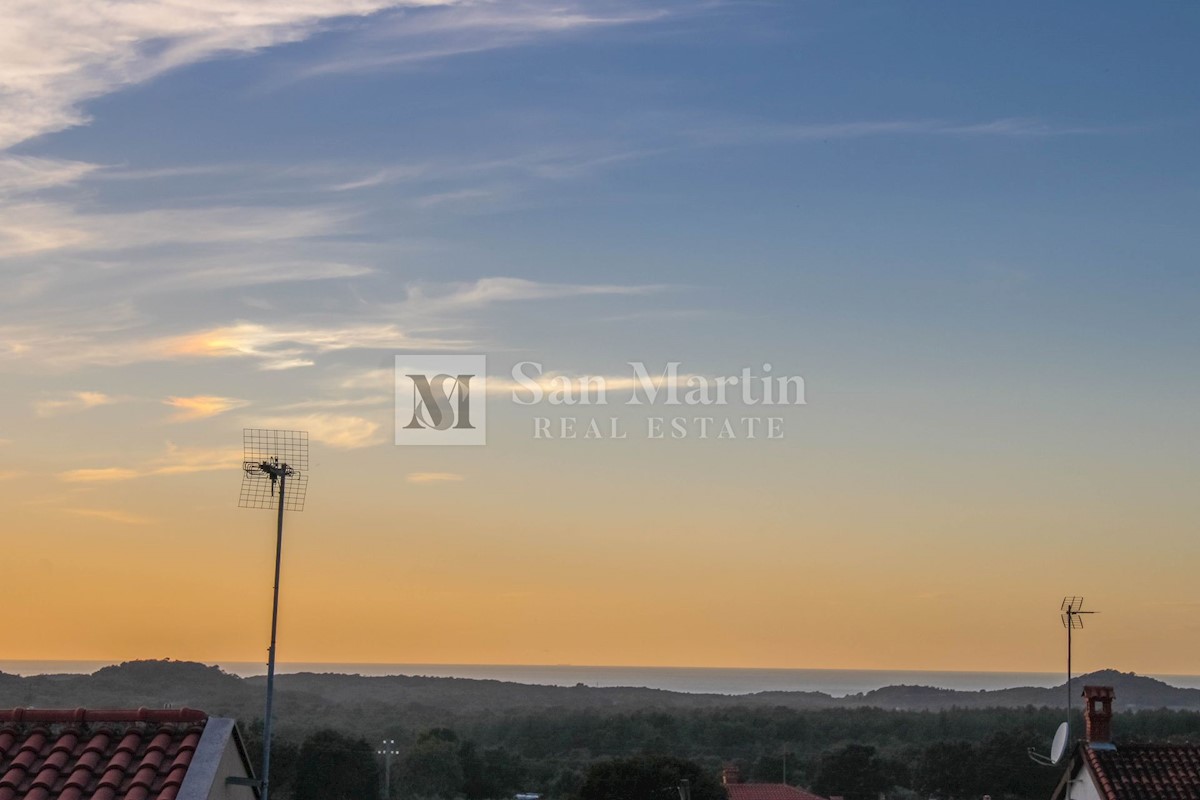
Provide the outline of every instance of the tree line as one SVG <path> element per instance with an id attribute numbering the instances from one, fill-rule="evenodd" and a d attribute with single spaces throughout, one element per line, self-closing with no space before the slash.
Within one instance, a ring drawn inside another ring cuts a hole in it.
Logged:
<path id="1" fill-rule="evenodd" d="M 671 780 L 690 774 L 696 800 L 725 765 L 734 764 L 748 780 L 801 785 L 824 797 L 836 795 L 852 800 L 967 800 L 988 794 L 997 800 L 1048 800 L 1060 770 L 1036 765 L 1026 751 L 1047 752 L 1061 712 L 1040 708 L 910 712 L 868 708 L 807 711 L 779 708 L 735 708 L 714 710 L 657 710 L 612 714 L 595 711 L 540 711 L 521 714 L 481 714 L 453 720 L 453 727 L 408 729 L 401 721 L 384 732 L 400 753 L 392 763 L 390 784 L 384 796 L 382 761 L 376 744 L 352 731 L 313 727 L 301 736 L 281 735 L 273 743 L 272 794 L 282 800 L 367 800 L 385 796 L 397 800 L 497 800 L 535 791 L 548 800 L 604 800 L 610 787 L 672 788 Z M 1113 726 L 1119 741 L 1200 741 L 1200 714 L 1194 712 L 1146 711 L 1118 714 Z M 245 734 L 255 764 L 261 749 L 261 725 L 256 723 Z M 1083 730 L 1078 715 L 1072 729 Z"/>

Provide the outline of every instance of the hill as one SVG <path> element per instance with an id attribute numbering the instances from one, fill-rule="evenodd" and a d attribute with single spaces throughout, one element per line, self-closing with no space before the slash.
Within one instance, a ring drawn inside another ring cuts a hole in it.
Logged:
<path id="1" fill-rule="evenodd" d="M 439 722 L 449 718 L 545 710 L 604 712 L 628 712 L 648 710 L 700 710 L 740 707 L 779 707 L 798 710 L 864 708 L 919 711 L 998 708 L 1061 707 L 1066 697 L 1065 685 L 1051 688 L 1027 687 L 985 691 L 961 691 L 919 686 L 892 686 L 840 698 L 819 692 L 765 692 L 742 695 L 694 694 L 643 688 L 605 688 L 528 685 L 494 680 L 408 676 L 368 677 L 359 675 L 302 673 L 277 676 L 278 706 L 284 727 L 317 717 L 328 719 L 354 715 L 361 719 L 401 709 L 409 719 Z M 90 675 L 43 675 L 23 677 L 0 673 L 0 707 L 150 706 L 185 705 L 246 720 L 260 716 L 265 677 L 242 678 L 199 663 L 164 660 L 129 662 L 101 669 Z M 1072 683 L 1075 697 L 1086 683 L 1100 683 L 1116 687 L 1119 710 L 1157 709 L 1200 710 L 1200 690 L 1179 688 L 1145 676 L 1106 670 L 1078 677 Z"/>

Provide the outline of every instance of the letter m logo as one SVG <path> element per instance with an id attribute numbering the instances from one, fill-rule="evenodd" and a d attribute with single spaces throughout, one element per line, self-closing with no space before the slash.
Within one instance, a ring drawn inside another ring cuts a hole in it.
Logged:
<path id="1" fill-rule="evenodd" d="M 438 374 L 431 378 L 424 374 L 407 374 L 413 383 L 414 394 L 412 419 L 404 428 L 409 429 L 431 428 L 436 430 L 459 429 L 473 429 L 470 420 L 470 381 L 475 376 L 468 374 L 452 375 Z"/>
<path id="2" fill-rule="evenodd" d="M 486 368 L 484 356 L 397 356 L 396 361 L 396 445 L 420 444 L 479 445 L 486 443 Z"/>

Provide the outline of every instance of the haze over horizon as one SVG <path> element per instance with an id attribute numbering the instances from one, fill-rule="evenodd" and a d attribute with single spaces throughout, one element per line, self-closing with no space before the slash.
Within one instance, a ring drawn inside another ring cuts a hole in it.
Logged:
<path id="1" fill-rule="evenodd" d="M 1083 595 L 1098 614 L 1075 639 L 1075 674 L 1102 667 L 1160 675 L 1200 673 L 1197 508 L 1200 273 L 1195 269 L 1200 55 L 1191 41 L 1200 8 L 1180 5 L 1139 12 L 1109 1 L 1079 7 L 858 4 L 559 0 L 320 0 L 251 9 L 225 2 L 91 4 L 17 2 L 0 34 L 0 495 L 4 510 L 5 659 L 114 661 L 163 656 L 211 662 L 265 660 L 274 540 L 271 515 L 237 509 L 242 427 L 305 428 L 314 443 L 307 510 L 288 518 L 279 651 L 281 662 L 614 665 L 1022 672 L 1061 672 L 1066 646 L 1056 611 L 1063 594 Z M 805 404 L 780 409 L 783 439 L 535 440 L 532 419 L 547 409 L 513 404 L 504 384 L 519 361 L 543 363 L 547 374 L 611 377 L 614 403 L 573 412 L 639 429 L 652 409 L 626 406 L 632 361 L 701 377 L 764 371 L 804 377 Z M 400 447 L 393 445 L 393 359 L 427 353 L 486 353 L 491 379 L 486 447 Z"/>

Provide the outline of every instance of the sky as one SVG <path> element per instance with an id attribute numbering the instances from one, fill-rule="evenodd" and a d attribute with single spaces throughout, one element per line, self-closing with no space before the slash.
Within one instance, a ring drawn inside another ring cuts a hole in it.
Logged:
<path id="1" fill-rule="evenodd" d="M 1078 594 L 1100 613 L 1076 640 L 1076 667 L 1200 674 L 1197 473 L 1200 278 L 1196 268 L 1200 117 L 1196 5 L 686 0 L 318 0 L 250 6 L 229 0 L 13 2 L 0 34 L 0 478 L 7 659 L 265 659 L 274 539 L 271 513 L 237 508 L 243 427 L 307 429 L 313 446 L 306 509 L 287 519 L 279 651 L 281 661 L 551 664 L 1058 671 L 1064 659 L 1058 602 Z M 777 408 L 781 438 L 647 438 L 647 417 L 766 415 L 764 407 L 680 408 L 629 406 L 631 362 L 705 378 L 752 372 L 803 377 L 805 402 Z M 394 372 L 397 356 L 483 354 L 488 360 L 486 447 L 396 446 Z M 511 369 L 520 362 L 543 364 L 544 377 L 608 376 L 614 389 L 607 407 L 524 406 L 512 401 Z M 535 439 L 536 417 L 618 423 L 626 439 Z"/>

